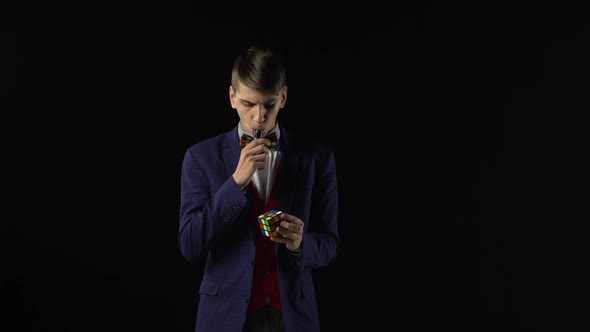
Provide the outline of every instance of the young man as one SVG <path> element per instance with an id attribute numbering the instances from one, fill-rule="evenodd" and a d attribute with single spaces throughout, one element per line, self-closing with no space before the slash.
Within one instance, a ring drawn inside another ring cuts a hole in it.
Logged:
<path id="1" fill-rule="evenodd" d="M 198 143 L 187 149 L 182 166 L 179 237 L 180 252 L 188 262 L 195 263 L 205 260 L 204 273 L 199 290 L 200 295 L 196 323 L 196 332 L 251 331 L 320 331 L 312 269 L 329 265 L 337 256 L 339 240 L 338 229 L 338 194 L 334 154 L 329 148 L 286 131 L 277 120 L 280 110 L 284 108 L 287 98 L 286 69 L 279 56 L 268 48 L 253 46 L 239 54 L 234 62 L 229 89 L 230 104 L 240 118 L 238 124 L 226 132 Z M 280 217 L 277 233 L 271 236 L 264 235 L 257 217 L 273 209 Z"/>

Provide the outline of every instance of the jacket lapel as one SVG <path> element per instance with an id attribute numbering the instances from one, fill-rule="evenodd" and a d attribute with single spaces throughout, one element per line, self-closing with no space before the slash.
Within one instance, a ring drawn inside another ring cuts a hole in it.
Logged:
<path id="1" fill-rule="evenodd" d="M 289 136 L 285 130 L 281 129 L 280 144 L 281 157 L 277 177 L 275 182 L 278 186 L 276 189 L 277 209 L 287 213 L 291 213 L 293 202 L 297 188 L 296 181 L 300 165 L 300 160 L 301 156 L 289 141 Z"/>
<path id="2" fill-rule="evenodd" d="M 223 142 L 223 155 L 225 163 L 228 176 L 232 175 L 236 169 L 239 161 L 241 149 L 239 143 L 239 138 L 237 132 L 237 127 L 235 127 L 227 133 L 226 132 Z"/>

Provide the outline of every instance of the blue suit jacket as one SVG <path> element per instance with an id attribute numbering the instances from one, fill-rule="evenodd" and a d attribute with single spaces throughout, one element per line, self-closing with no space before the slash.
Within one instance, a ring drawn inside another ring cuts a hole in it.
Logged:
<path id="1" fill-rule="evenodd" d="M 253 262 L 255 255 L 255 222 L 252 204 L 232 178 L 240 157 L 239 139 L 236 127 L 228 132 L 195 144 L 186 151 L 182 166 L 179 238 L 180 251 L 187 261 L 195 263 L 205 259 L 204 272 L 199 291 L 200 296 L 195 331 L 240 332 L 245 321 L 253 275 Z M 283 244 L 276 244 L 279 282 L 284 321 L 287 331 L 318 332 L 320 327 L 311 269 L 331 264 L 337 255 L 339 238 L 338 233 L 338 192 L 333 151 L 322 145 L 314 144 L 290 134 L 281 127 L 280 143 L 281 157 L 277 180 L 277 209 L 299 217 L 305 223 L 302 244 L 302 259 L 299 266 Z"/>

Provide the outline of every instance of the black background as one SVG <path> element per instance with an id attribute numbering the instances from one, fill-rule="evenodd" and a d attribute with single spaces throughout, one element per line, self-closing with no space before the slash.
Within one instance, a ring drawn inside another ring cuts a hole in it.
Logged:
<path id="1" fill-rule="evenodd" d="M 209 4 L 177 0 L 164 2 L 126 1 L 99 2 L 51 1 L 22 4 L 3 13 L 3 52 L 10 57 L 3 67 L 7 79 L 2 116 L 4 215 L 2 279 L 2 331 L 193 331 L 200 269 L 183 261 L 177 246 L 180 167 L 186 147 L 233 127 L 238 120 L 227 99 L 231 62 L 241 48 L 259 42 L 276 45 L 287 56 L 289 99 L 279 118 L 283 126 L 328 144 L 335 150 L 341 201 L 340 217 L 341 251 L 336 264 L 315 272 L 322 329 L 411 331 L 587 331 L 590 303 L 588 283 L 588 189 L 585 175 L 589 78 L 589 22 L 582 8 L 562 1 L 460 2 L 422 1 L 401 5 L 327 3 Z"/>

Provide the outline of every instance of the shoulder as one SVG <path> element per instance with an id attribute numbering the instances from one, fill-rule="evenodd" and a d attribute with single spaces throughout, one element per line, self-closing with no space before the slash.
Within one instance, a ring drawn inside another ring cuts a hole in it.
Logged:
<path id="1" fill-rule="evenodd" d="M 202 155 L 209 156 L 213 156 L 222 152 L 224 147 L 226 146 L 231 139 L 231 133 L 235 133 L 233 130 L 228 132 L 216 135 L 197 142 L 193 144 L 186 149 L 186 155 L 190 154 L 194 156 Z M 235 139 L 237 142 L 237 135 Z"/>
<path id="2" fill-rule="evenodd" d="M 300 153 L 310 157 L 314 157 L 314 159 L 320 159 L 333 158 L 333 149 L 326 144 L 321 142 L 315 137 L 299 132 L 286 132 L 286 142 L 285 142 L 288 146 L 289 150 Z"/>
<path id="3" fill-rule="evenodd" d="M 221 134 L 211 137 L 207 138 L 192 144 L 188 149 L 188 150 L 196 152 L 199 151 L 207 150 L 213 148 L 222 146 L 222 143 L 226 135 L 225 134 Z"/>

